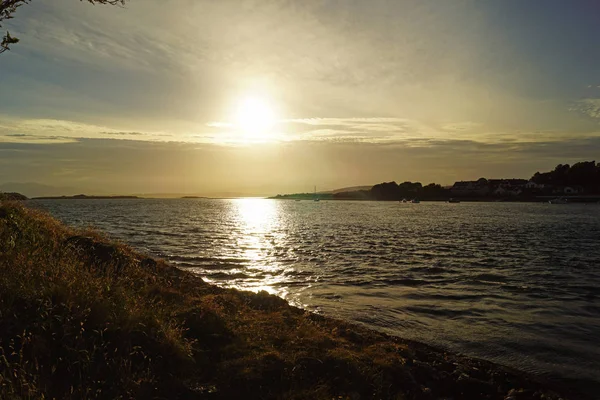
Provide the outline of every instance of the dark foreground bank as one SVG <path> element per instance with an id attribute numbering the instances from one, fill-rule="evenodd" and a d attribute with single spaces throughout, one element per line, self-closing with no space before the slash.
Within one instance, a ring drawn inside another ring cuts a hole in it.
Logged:
<path id="1" fill-rule="evenodd" d="M 550 382 L 540 383 L 522 373 L 485 362 L 442 352 L 424 345 L 381 334 L 339 321 L 321 317 L 290 306 L 285 301 L 262 292 L 258 294 L 222 289 L 205 283 L 198 277 L 136 253 L 126 246 L 109 242 L 95 233 L 69 229 L 44 214 L 13 203 L 0 205 L 0 398 L 14 399 L 29 398 L 174 398 L 197 399 L 255 398 L 300 399 L 560 399 L 582 399 L 581 395 L 564 393 Z"/>

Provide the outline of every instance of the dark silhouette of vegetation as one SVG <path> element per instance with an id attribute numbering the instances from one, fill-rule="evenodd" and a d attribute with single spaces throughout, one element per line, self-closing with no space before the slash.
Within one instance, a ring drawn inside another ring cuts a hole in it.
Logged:
<path id="1" fill-rule="evenodd" d="M 136 253 L 127 246 L 110 242 L 93 232 L 68 229 L 45 214 L 14 203 L 3 203 L 0 207 L 0 397 L 4 399 L 312 399 L 508 399 L 567 399 L 525 375 L 490 363 L 441 352 L 425 345 L 385 335 L 343 322 L 319 316 L 288 305 L 284 300 L 263 292 L 256 294 L 211 286 L 196 276 Z"/>
<path id="2" fill-rule="evenodd" d="M 447 197 L 448 191 L 438 184 L 432 183 L 424 186 L 419 182 L 404 182 L 400 184 L 396 184 L 396 182 L 389 182 L 376 185 L 371 189 L 371 196 L 374 200 L 397 201 L 405 199 L 439 200 Z"/>
<path id="3" fill-rule="evenodd" d="M 538 184 L 562 187 L 570 186 L 573 187 L 579 186 L 589 193 L 600 193 L 600 163 L 597 164 L 595 161 L 579 162 L 571 166 L 567 164 L 559 164 L 553 171 L 542 173 L 536 172 L 530 180 Z"/>
<path id="4" fill-rule="evenodd" d="M 571 166 L 567 164 L 559 164 L 553 171 L 541 173 L 537 171 L 530 180 L 524 179 L 487 179 L 482 177 L 475 181 L 458 181 L 449 189 L 433 182 L 425 186 L 418 182 L 405 182 L 398 184 L 394 181 L 376 184 L 369 190 L 339 191 L 332 194 L 320 194 L 321 199 L 346 200 L 363 200 L 396 201 L 416 199 L 438 201 L 456 198 L 473 201 L 548 201 L 547 197 L 566 196 L 578 196 L 573 202 L 597 202 L 600 198 L 600 164 L 593 161 L 583 161 Z M 274 198 L 280 199 L 311 199 L 314 195 L 310 193 L 279 195 Z"/>
<path id="5" fill-rule="evenodd" d="M 493 201 L 548 201 L 548 198 L 568 196 L 572 202 L 597 202 L 600 198 L 600 165 L 593 161 L 576 162 L 573 166 L 559 164 L 553 171 L 540 173 L 536 172 L 530 180 L 522 179 L 488 179 L 482 178 L 476 181 L 464 181 L 456 182 L 450 191 L 453 196 L 476 201 L 488 200 Z"/>
<path id="6" fill-rule="evenodd" d="M 385 182 L 373 186 L 370 192 L 373 199 L 378 200 L 400 200 L 401 197 L 398 184 L 395 182 Z"/>
<path id="7" fill-rule="evenodd" d="M 20 201 L 27 200 L 29 199 L 25 196 L 19 193 L 10 193 L 0 192 L 0 201 Z"/>
<path id="8" fill-rule="evenodd" d="M 333 194 L 332 199 L 337 200 L 372 200 L 371 194 L 371 190 L 354 190 L 356 191 L 339 192 Z"/>
<path id="9" fill-rule="evenodd" d="M 422 188 L 422 193 L 421 197 L 424 199 L 440 198 L 444 198 L 447 194 L 449 192 L 440 185 L 435 183 L 430 183 Z"/>
<path id="10" fill-rule="evenodd" d="M 13 18 L 18 8 L 31 2 L 31 0 L 0 0 L 0 28 L 2 28 L 2 22 Z M 10 50 L 10 46 L 19 42 L 19 39 L 11 35 L 8 31 L 2 38 L 0 45 L 0 54 L 4 53 L 5 51 Z M 124 5 L 126 0 L 79 0 L 82 1 L 86 1 L 92 4 Z"/>

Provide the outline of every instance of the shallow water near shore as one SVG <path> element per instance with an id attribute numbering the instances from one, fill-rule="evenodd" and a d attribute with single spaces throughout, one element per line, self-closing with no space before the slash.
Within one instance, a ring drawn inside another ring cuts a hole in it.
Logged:
<path id="1" fill-rule="evenodd" d="M 284 201 L 256 199 L 210 200 L 199 199 L 133 200 L 36 200 L 28 203 L 47 210 L 69 225 L 96 227 L 146 253 L 163 258 L 180 267 L 197 273 L 207 281 L 223 286 L 256 291 L 265 290 L 285 298 L 291 303 L 323 314 L 359 323 L 385 332 L 512 367 L 583 390 L 592 395 L 600 391 L 600 205 L 562 205 L 502 203 L 436 203 L 404 204 L 383 202 L 307 201 Z"/>

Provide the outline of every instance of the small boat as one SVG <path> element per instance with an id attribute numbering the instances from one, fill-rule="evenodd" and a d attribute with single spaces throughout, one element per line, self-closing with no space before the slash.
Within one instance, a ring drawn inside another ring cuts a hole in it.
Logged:
<path id="1" fill-rule="evenodd" d="M 460 203 L 460 200 L 452 198 L 451 198 L 446 202 L 451 203 Z"/>
<path id="2" fill-rule="evenodd" d="M 401 200 L 399 200 L 399 203 L 407 203 L 408 202 L 405 198 Z"/>
<path id="3" fill-rule="evenodd" d="M 318 196 L 317 197 L 316 187 L 315 185 L 314 190 L 314 202 L 319 202 L 320 200 Z"/>
<path id="4" fill-rule="evenodd" d="M 420 200 L 415 198 L 416 199 L 413 199 L 409 202 L 415 204 L 419 204 L 420 202 Z"/>
<path id="5" fill-rule="evenodd" d="M 557 197 L 559 198 L 552 199 L 547 202 L 550 204 L 568 204 L 568 200 L 562 197 Z"/>

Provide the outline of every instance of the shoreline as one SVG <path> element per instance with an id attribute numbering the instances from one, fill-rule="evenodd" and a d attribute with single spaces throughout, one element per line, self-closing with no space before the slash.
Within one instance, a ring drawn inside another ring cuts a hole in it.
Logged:
<path id="1" fill-rule="evenodd" d="M 36 197 L 20 200 L 18 201 L 61 200 L 224 200 L 247 199 L 255 199 L 272 200 L 292 202 L 304 202 L 313 203 L 313 199 L 276 198 L 274 197 L 234 197 L 230 198 L 210 197 L 188 197 L 156 198 L 150 197 L 118 196 L 107 197 L 99 196 L 91 196 L 84 198 L 63 196 L 61 197 Z M 549 200 L 556 198 L 550 196 L 546 199 L 538 199 L 534 200 L 520 199 L 459 199 L 458 204 L 463 203 L 510 203 L 531 204 L 535 203 L 540 204 L 548 204 Z M 353 199 L 320 199 L 319 202 L 365 202 L 411 204 L 410 202 L 402 203 L 396 200 Z M 591 199 L 575 199 L 565 204 L 558 204 L 558 205 L 581 204 L 600 204 L 597 198 Z M 425 200 L 420 200 L 420 203 L 449 203 L 447 199 L 427 199 Z"/>
<path id="2" fill-rule="evenodd" d="M 135 196 L 122 195 L 112 196 L 105 196 L 83 195 L 77 195 L 73 196 L 56 196 L 34 197 L 30 200 L 86 200 L 107 199 L 142 199 L 141 197 Z"/>
<path id="3" fill-rule="evenodd" d="M 88 331 L 102 327 L 109 333 L 119 329 L 128 348 L 140 347 L 147 358 L 160 359 L 161 363 L 145 363 L 132 356 L 122 355 L 123 362 L 144 365 L 140 376 L 152 375 L 159 379 L 146 382 L 156 388 L 136 387 L 137 374 L 120 386 L 107 380 L 105 391 L 143 393 L 147 390 L 196 398 L 335 398 L 371 398 L 430 399 L 449 397 L 457 399 L 542 399 L 565 399 L 566 389 L 516 370 L 481 360 L 461 356 L 420 343 L 385 334 L 346 322 L 310 313 L 290 305 L 284 300 L 264 292 L 255 293 L 221 288 L 208 284 L 193 274 L 145 256 L 126 246 L 111 242 L 96 233 L 68 228 L 45 214 L 13 203 L 0 204 L 0 255 L 0 266 L 5 269 L 0 284 L 2 299 L 10 294 L 7 288 L 37 284 L 35 296 L 19 295 L 18 304 L 49 299 L 53 310 L 62 304 L 66 307 L 61 317 L 81 323 Z M 35 313 L 28 321 L 23 314 L 15 315 L 12 324 L 28 331 L 39 340 L 51 341 L 43 331 L 37 332 L 35 327 L 44 324 Z M 24 376 L 35 377 L 41 392 L 61 393 L 44 371 L 27 371 Z M 81 317 L 74 310 L 93 307 L 97 302 L 110 303 L 111 313 Z M 73 292 L 91 286 L 93 296 L 87 296 L 85 290 L 78 298 L 59 290 L 67 283 Z M 88 351 L 87 345 L 102 343 L 82 333 L 75 343 Z M 11 378 L 0 373 L 0 380 L 15 385 Z M 131 321 L 144 321 L 144 328 L 129 325 Z M 586 399 L 582 394 L 573 393 L 571 399 Z M 173 370 L 162 370 L 161 362 L 168 364 Z M 91 318 L 95 320 L 93 328 L 86 325 Z M 11 338 L 10 332 L 3 332 L 2 337 Z M 97 380 L 98 376 L 90 373 L 89 379 Z M 102 362 L 91 360 L 100 369 Z M 150 343 L 142 337 L 154 337 Z M 114 289 L 106 292 L 106 284 Z M 53 260 L 52 266 L 43 260 Z M 181 371 L 177 364 L 187 367 Z"/>
<path id="4" fill-rule="evenodd" d="M 545 196 L 533 199 L 521 198 L 471 198 L 455 197 L 454 200 L 459 200 L 458 203 L 539 203 L 543 204 L 547 203 L 551 200 L 555 199 L 559 196 Z M 323 198 L 318 201 L 331 201 L 335 202 L 342 201 L 370 202 L 393 203 L 412 204 L 409 202 L 402 202 L 398 200 L 355 199 L 348 198 Z M 564 199 L 573 200 L 567 204 L 598 204 L 600 200 L 600 196 L 590 196 L 590 198 L 561 196 Z M 313 199 L 289 197 L 284 198 L 282 197 L 266 197 L 265 199 L 271 200 L 288 201 L 295 201 L 312 202 Z M 442 199 L 420 199 L 420 203 L 448 203 L 449 198 L 444 198 Z"/>

